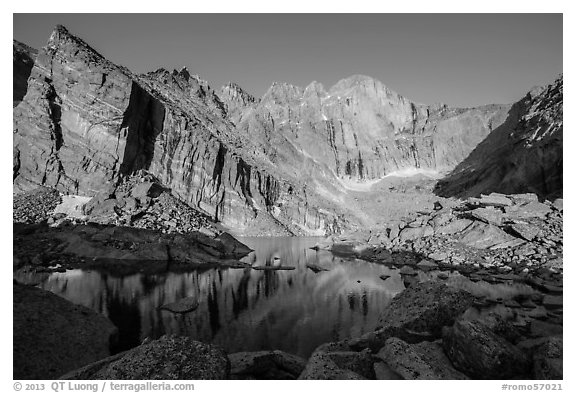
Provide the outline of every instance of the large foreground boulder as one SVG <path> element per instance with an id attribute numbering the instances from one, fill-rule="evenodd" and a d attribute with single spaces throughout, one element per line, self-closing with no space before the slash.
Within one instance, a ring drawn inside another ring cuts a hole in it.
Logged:
<path id="1" fill-rule="evenodd" d="M 340 380 L 349 379 L 354 380 L 375 379 L 374 364 L 374 360 L 368 350 L 357 352 L 354 351 L 344 343 L 329 343 L 320 346 L 314 351 L 299 379 L 304 380 Z"/>
<path id="2" fill-rule="evenodd" d="M 451 287 L 445 284 L 433 281 L 428 281 L 413 285 L 394 297 L 390 304 L 384 311 L 379 320 L 380 327 L 375 331 L 349 341 L 349 345 L 355 349 L 369 348 L 376 353 L 381 349 L 388 338 L 397 337 L 409 343 L 415 343 L 427 340 L 433 340 L 441 337 L 443 327 L 452 325 L 454 321 L 470 307 L 472 306 L 475 298 L 472 294 L 463 290 Z"/>
<path id="3" fill-rule="evenodd" d="M 397 338 L 391 338 L 386 341 L 384 348 L 376 355 L 383 360 L 394 371 L 405 379 L 412 380 L 439 380 L 468 379 L 465 375 L 454 369 L 450 361 L 444 353 L 441 345 L 436 342 L 424 342 L 411 345 Z"/>
<path id="4" fill-rule="evenodd" d="M 306 365 L 306 360 L 294 355 L 278 350 L 272 351 L 244 352 L 236 353 L 229 355 L 231 366 L 231 379 L 240 379 L 285 380 L 290 380 L 297 379 L 304 369 Z"/>
<path id="5" fill-rule="evenodd" d="M 548 338 L 545 343 L 537 348 L 534 354 L 533 361 L 533 371 L 535 379 L 548 380 L 563 380 L 563 340 L 561 336 L 554 336 Z"/>
<path id="6" fill-rule="evenodd" d="M 473 304 L 475 297 L 468 292 L 438 282 L 428 281 L 409 288 L 394 297 L 391 303 L 384 311 L 378 321 L 381 326 L 391 325 L 400 327 L 404 330 L 424 334 L 430 334 L 435 337 L 440 337 L 443 326 L 451 325 L 455 319 Z"/>
<path id="7" fill-rule="evenodd" d="M 445 328 L 443 334 L 443 345 L 445 352 L 457 369 L 474 378 L 481 379 L 503 379 L 525 377 L 529 372 L 530 364 L 528 359 L 521 350 L 503 338 L 493 333 L 489 327 L 479 321 L 458 320 L 451 328 Z"/>
<path id="8" fill-rule="evenodd" d="M 54 379 L 69 371 L 109 356 L 111 341 L 116 338 L 117 330 L 109 319 L 83 306 L 76 305 L 50 292 L 37 288 L 14 283 L 13 288 L 13 379 Z"/>
<path id="9" fill-rule="evenodd" d="M 106 379 L 119 380 L 183 380 L 228 379 L 230 375 L 230 363 L 226 354 L 222 349 L 216 346 L 195 341 L 188 337 L 163 336 L 159 339 L 141 345 L 133 349 L 97 362 L 63 376 L 62 379 L 86 380 Z"/>

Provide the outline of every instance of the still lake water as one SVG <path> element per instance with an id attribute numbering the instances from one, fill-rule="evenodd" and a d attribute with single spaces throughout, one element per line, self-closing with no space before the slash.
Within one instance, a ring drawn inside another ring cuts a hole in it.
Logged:
<path id="1" fill-rule="evenodd" d="M 278 349 L 307 358 L 319 344 L 358 336 L 375 329 L 381 312 L 394 296 L 405 288 L 403 279 L 396 269 L 355 259 L 338 258 L 329 252 L 310 249 L 319 238 L 238 238 L 255 251 L 242 260 L 256 266 L 276 264 L 294 266 L 296 270 L 213 269 L 200 271 L 147 274 L 140 273 L 121 276 L 98 270 L 69 270 L 65 272 L 26 278 L 32 280 L 42 277 L 39 287 L 53 292 L 77 304 L 81 304 L 105 315 L 113 321 L 120 331 L 120 342 L 116 352 L 139 345 L 146 337 L 157 338 L 165 334 L 186 335 L 203 342 L 211 342 L 221 346 L 229 353 L 273 349 Z M 159 308 L 164 304 L 190 296 L 198 297 L 200 305 L 196 310 L 185 314 L 175 314 Z M 305 265 L 319 265 L 329 270 L 316 273 Z M 426 281 L 433 273 L 419 272 L 419 278 Z M 384 274 L 391 276 L 385 281 L 378 277 Z M 27 277 L 15 277 L 22 280 Z"/>

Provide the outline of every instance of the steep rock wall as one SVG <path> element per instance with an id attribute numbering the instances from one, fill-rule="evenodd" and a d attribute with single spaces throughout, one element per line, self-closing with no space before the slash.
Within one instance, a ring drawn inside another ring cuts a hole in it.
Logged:
<path id="1" fill-rule="evenodd" d="M 266 221 L 271 231 L 305 233 L 310 232 L 331 233 L 335 218 L 329 212 L 322 213 L 307 203 L 305 195 L 298 187 L 281 180 L 249 156 L 245 158 L 236 147 L 243 142 L 233 131 L 233 126 L 224 116 L 225 108 L 207 84 L 183 70 L 171 73 L 172 81 L 158 79 L 167 76 L 165 70 L 147 76 L 137 76 L 105 59 L 88 45 L 60 26 L 52 34 L 46 47 L 41 50 L 30 76 L 28 90 L 21 104 L 14 109 L 13 167 L 15 191 L 31 189 L 39 185 L 51 186 L 73 194 L 92 195 L 117 183 L 121 177 L 140 169 L 148 169 L 175 192 L 182 200 L 207 212 L 225 224 L 240 231 L 250 229 L 255 219 Z"/>
<path id="2" fill-rule="evenodd" d="M 451 170 L 471 152 L 475 146 L 506 119 L 509 105 L 493 105 L 477 108 L 461 109 L 449 108 L 444 105 L 427 106 L 414 103 L 388 89 L 380 82 L 368 77 L 358 75 L 340 81 L 327 92 L 321 84 L 314 82 L 304 89 L 286 84 L 274 84 L 259 102 L 248 105 L 244 111 L 231 113 L 232 120 L 242 134 L 260 142 L 259 147 L 278 165 L 295 174 L 301 171 L 302 157 L 310 157 L 333 172 L 339 178 L 361 181 L 378 179 L 393 172 L 409 168 L 418 168 L 444 172 Z"/>

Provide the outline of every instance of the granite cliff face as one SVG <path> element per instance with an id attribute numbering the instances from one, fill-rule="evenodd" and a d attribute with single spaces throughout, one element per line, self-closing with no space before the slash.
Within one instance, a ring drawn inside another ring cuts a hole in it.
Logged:
<path id="1" fill-rule="evenodd" d="M 13 167 L 15 191 L 31 189 L 39 185 L 51 186 L 72 194 L 93 195 L 118 183 L 123 177 L 143 168 L 152 172 L 182 200 L 206 212 L 225 224 L 239 230 L 250 230 L 255 223 L 267 224 L 268 231 L 283 233 L 315 231 L 330 232 L 334 218 L 308 205 L 305 194 L 294 185 L 281 180 L 249 156 L 242 156 L 237 148 L 243 142 L 234 132 L 233 126 L 224 116 L 224 107 L 214 92 L 202 81 L 183 70 L 171 73 L 163 70 L 139 77 L 126 69 L 109 62 L 84 42 L 59 25 L 52 34 L 46 47 L 41 50 L 28 80 L 28 90 L 23 100 L 14 110 L 14 128 Z"/>
<path id="2" fill-rule="evenodd" d="M 245 109 L 255 103 L 256 99 L 238 85 L 234 83 L 229 83 L 220 89 L 219 96 L 224 103 L 228 117 L 237 121 L 240 120 Z"/>
<path id="3" fill-rule="evenodd" d="M 520 192 L 523 187 L 541 194 L 561 193 L 562 122 L 562 79 L 553 86 L 533 93 L 514 105 L 489 105 L 476 108 L 451 108 L 441 104 L 428 106 L 411 102 L 372 78 L 358 75 L 342 80 L 328 90 L 315 81 L 305 88 L 277 82 L 258 100 L 232 82 L 217 91 L 185 68 L 172 71 L 161 69 L 140 76 L 112 63 L 59 25 L 35 60 L 25 54 L 34 52 L 14 43 L 15 85 L 29 72 L 26 94 L 14 109 L 13 168 L 15 191 L 29 190 L 42 184 L 69 193 L 90 196 L 117 186 L 123 179 L 141 169 L 149 171 L 178 198 L 243 234 L 329 234 L 352 228 L 379 224 L 372 218 L 389 214 L 380 202 L 382 179 L 420 174 L 435 179 L 451 174 L 436 190 L 439 195 L 473 194 L 485 191 Z"/>
<path id="4" fill-rule="evenodd" d="M 337 178 L 361 182 L 380 179 L 394 172 L 417 169 L 426 172 L 443 173 L 454 168 L 461 161 L 495 128 L 504 122 L 509 105 L 496 105 L 467 109 L 455 109 L 442 105 L 426 106 L 412 102 L 385 87 L 382 83 L 369 77 L 357 75 L 340 81 L 327 91 L 318 83 L 314 82 L 304 89 L 286 84 L 274 84 L 259 102 L 246 105 L 243 111 L 233 111 L 230 116 L 237 128 L 245 137 L 258 142 L 258 147 L 276 164 L 295 176 L 301 173 L 302 161 L 311 160 Z M 316 173 L 311 172 L 312 177 L 318 177 Z"/>

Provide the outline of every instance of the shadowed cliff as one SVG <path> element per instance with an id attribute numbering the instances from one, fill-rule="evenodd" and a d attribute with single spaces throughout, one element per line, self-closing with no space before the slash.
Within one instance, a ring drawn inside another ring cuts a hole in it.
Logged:
<path id="1" fill-rule="evenodd" d="M 563 79 L 561 75 L 554 83 L 544 88 L 535 88 L 509 110 L 507 120 L 493 131 L 446 177 L 439 182 L 435 190 L 437 195 L 445 197 L 466 197 L 495 192 L 508 194 L 530 192 L 536 193 L 541 199 L 551 199 L 562 197 L 563 183 Z"/>

